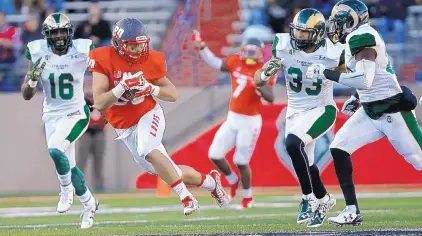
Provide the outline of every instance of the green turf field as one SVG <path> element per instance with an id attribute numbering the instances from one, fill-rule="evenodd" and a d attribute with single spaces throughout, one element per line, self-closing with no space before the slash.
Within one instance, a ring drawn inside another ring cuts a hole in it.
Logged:
<path id="1" fill-rule="evenodd" d="M 239 200 L 235 201 L 229 210 L 218 209 L 210 197 L 197 197 L 201 205 L 201 211 L 188 217 L 184 216 L 178 199 L 173 197 L 165 198 L 153 198 L 149 197 L 120 199 L 100 200 L 100 208 L 96 216 L 96 224 L 93 228 L 86 230 L 79 230 L 81 206 L 75 197 L 75 204 L 68 213 L 61 215 L 55 212 L 56 201 L 46 202 L 6 203 L 0 203 L 0 235 L 113 235 L 160 234 L 185 234 L 192 233 L 199 234 L 273 232 L 307 230 L 306 225 L 297 225 L 295 221 L 298 203 L 298 197 L 286 196 L 256 196 L 256 208 L 240 211 L 235 208 Z M 418 228 L 422 228 L 422 203 L 420 193 L 396 197 L 392 194 L 385 194 L 380 198 L 369 195 L 360 199 L 360 206 L 364 213 L 364 225 L 357 227 L 347 227 L 339 228 L 327 225 L 311 230 L 345 230 Z M 336 208 L 328 215 L 333 216 L 344 207 L 343 199 L 338 199 Z"/>

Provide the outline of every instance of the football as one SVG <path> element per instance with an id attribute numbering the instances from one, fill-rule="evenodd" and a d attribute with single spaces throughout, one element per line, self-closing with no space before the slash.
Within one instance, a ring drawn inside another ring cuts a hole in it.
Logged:
<path id="1" fill-rule="evenodd" d="M 128 101 L 134 100 L 133 99 L 135 96 L 136 92 L 138 92 L 138 90 L 129 90 L 125 92 L 122 96 L 122 98 Z"/>

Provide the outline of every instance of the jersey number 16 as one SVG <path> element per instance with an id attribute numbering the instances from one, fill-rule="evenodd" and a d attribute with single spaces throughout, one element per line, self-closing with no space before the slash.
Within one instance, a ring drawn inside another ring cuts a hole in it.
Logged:
<path id="1" fill-rule="evenodd" d="M 50 82 L 51 96 L 51 98 L 56 99 L 58 95 L 60 98 L 64 100 L 68 100 L 72 99 L 74 94 L 74 90 L 73 86 L 71 82 L 74 81 L 72 74 L 68 73 L 63 73 L 58 76 L 58 83 L 56 84 L 54 73 L 50 73 L 49 77 L 48 78 Z"/>

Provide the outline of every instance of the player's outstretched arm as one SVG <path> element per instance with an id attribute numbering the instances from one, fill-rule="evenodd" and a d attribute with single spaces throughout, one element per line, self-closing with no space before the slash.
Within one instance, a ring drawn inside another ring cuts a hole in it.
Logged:
<path id="1" fill-rule="evenodd" d="M 357 63 L 356 64 L 356 71 L 351 73 L 343 73 L 339 71 L 324 69 L 322 72 L 320 71 L 316 73 L 322 73 L 324 77 L 328 79 L 354 88 L 361 89 L 369 89 L 372 85 L 375 75 L 376 65 L 375 61 L 377 56 L 376 50 L 372 48 L 365 48 L 355 55 Z"/>
<path id="2" fill-rule="evenodd" d="M 172 83 L 167 77 L 164 77 L 153 81 L 152 84 L 159 87 L 158 92 L 159 93 L 155 96 L 161 100 L 171 102 L 175 102 L 177 99 L 177 92 L 176 88 Z"/>
<path id="3" fill-rule="evenodd" d="M 270 79 L 274 76 L 281 67 L 284 60 L 284 59 L 274 57 L 264 64 L 263 68 L 256 71 L 254 75 L 254 82 L 257 87 L 261 87 L 267 84 Z"/>
<path id="4" fill-rule="evenodd" d="M 263 99 L 269 103 L 273 103 L 275 99 L 272 86 L 268 85 L 264 85 L 264 86 L 257 88 L 258 91 Z"/>
<path id="5" fill-rule="evenodd" d="M 212 68 L 220 70 L 224 72 L 228 72 L 229 70 L 225 60 L 222 59 L 215 56 L 211 50 L 207 47 L 200 34 L 198 31 L 194 30 L 193 32 L 192 39 L 193 44 L 200 50 L 199 53 L 202 59 Z"/>
<path id="6" fill-rule="evenodd" d="M 41 58 L 37 60 L 35 64 L 30 61 L 29 62 L 28 71 L 26 74 L 25 79 L 21 87 L 22 97 L 23 95 L 24 100 L 30 100 L 35 95 L 36 91 L 36 87 L 40 76 L 44 68 L 46 63 L 44 62 L 40 65 L 41 59 Z"/>
<path id="7" fill-rule="evenodd" d="M 109 90 L 109 80 L 107 76 L 101 73 L 95 72 L 93 72 L 93 88 L 92 88 L 95 107 L 98 111 L 102 112 L 104 111 L 115 103 L 117 102 L 118 98 L 113 92 L 113 90 Z M 125 90 L 123 88 L 122 93 L 123 94 Z"/>

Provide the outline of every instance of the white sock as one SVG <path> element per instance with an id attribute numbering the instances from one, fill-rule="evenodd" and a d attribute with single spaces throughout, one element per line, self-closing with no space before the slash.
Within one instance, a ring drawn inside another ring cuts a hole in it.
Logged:
<path id="1" fill-rule="evenodd" d="M 56 172 L 58 179 L 62 188 L 63 186 L 65 190 L 67 188 L 65 187 L 70 187 L 71 181 L 71 171 L 70 171 L 64 175 L 60 175 Z"/>
<path id="2" fill-rule="evenodd" d="M 92 202 L 95 202 L 95 200 L 92 194 L 88 188 L 87 188 L 86 192 L 82 195 L 81 196 L 77 196 L 79 200 L 82 204 L 82 205 L 86 206 L 92 204 Z"/>
<path id="3" fill-rule="evenodd" d="M 180 178 L 179 180 L 172 184 L 171 186 L 173 190 L 180 198 L 182 200 L 188 196 L 192 196 L 192 195 L 188 190 L 186 186 L 182 181 Z"/>
<path id="4" fill-rule="evenodd" d="M 251 198 L 252 196 L 252 189 L 250 188 L 248 189 L 243 189 L 243 198 Z"/>
<path id="5" fill-rule="evenodd" d="M 348 212 L 351 212 L 356 214 L 357 209 L 355 205 L 347 205 L 346 208 Z"/>
<path id="6" fill-rule="evenodd" d="M 214 179 L 209 175 L 203 175 L 203 181 L 201 185 L 199 186 L 206 189 L 209 191 L 214 191 L 216 187 L 216 183 Z"/>
<path id="7" fill-rule="evenodd" d="M 237 175 L 233 172 L 229 175 L 225 175 L 226 178 L 229 184 L 235 184 L 238 180 L 238 179 Z"/>

